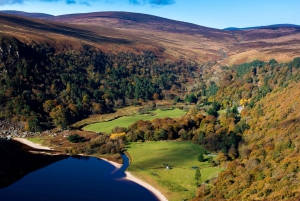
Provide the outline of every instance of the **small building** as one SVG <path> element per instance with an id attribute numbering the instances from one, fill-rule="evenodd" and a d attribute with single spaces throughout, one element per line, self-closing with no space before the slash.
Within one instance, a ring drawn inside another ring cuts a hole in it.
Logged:
<path id="1" fill-rule="evenodd" d="M 239 106 L 238 108 L 238 112 L 241 113 L 241 112 L 244 108 L 244 106 Z"/>

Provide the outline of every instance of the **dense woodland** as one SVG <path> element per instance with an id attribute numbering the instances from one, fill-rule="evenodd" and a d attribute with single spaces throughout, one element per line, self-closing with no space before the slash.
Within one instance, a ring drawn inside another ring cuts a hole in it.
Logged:
<path id="1" fill-rule="evenodd" d="M 299 189 L 299 174 L 300 170 L 299 165 L 299 113 L 297 109 L 299 106 L 299 83 L 300 75 L 299 71 L 300 63 L 300 58 L 297 58 L 289 63 L 278 63 L 273 59 L 268 62 L 255 61 L 230 68 L 224 67 L 228 70 L 219 85 L 220 89 L 214 98 L 225 107 L 239 100 L 245 107 L 241 113 L 241 121 L 245 121 L 249 127 L 243 134 L 243 142 L 239 147 L 239 156 L 236 160 L 222 163 L 226 168 L 217 178 L 207 183 L 203 183 L 197 191 L 197 197 L 193 200 L 299 200 L 300 196 Z"/>
<path id="2" fill-rule="evenodd" d="M 1 77 L 0 84 L 0 118 L 12 119 L 18 121 L 27 121 L 26 129 L 34 131 L 39 130 L 41 125 L 55 126 L 65 128 L 70 124 L 91 114 L 98 114 L 111 112 L 116 108 L 122 107 L 126 105 L 131 105 L 138 104 L 143 101 L 173 98 L 168 92 L 171 91 L 178 93 L 184 90 L 185 77 L 191 77 L 192 73 L 197 70 L 197 64 L 182 62 L 162 62 L 154 53 L 145 51 L 138 54 L 129 52 L 109 53 L 104 53 L 90 46 L 85 46 L 80 50 L 68 50 L 57 52 L 52 46 L 43 43 L 39 44 L 33 42 L 29 44 L 22 43 L 16 39 L 8 38 L 0 38 L 0 73 Z"/>
<path id="3" fill-rule="evenodd" d="M 74 143 L 71 148 L 66 148 L 64 151 L 65 153 L 73 155 L 82 154 L 92 155 L 93 154 L 101 154 L 99 155 L 108 154 L 115 154 L 126 151 L 125 150 L 126 142 L 123 138 L 114 139 L 110 138 L 110 136 L 105 134 L 101 134 L 98 136 L 94 138 L 90 139 L 86 139 L 83 137 L 81 137 L 77 134 L 73 134 L 68 137 L 68 140 L 73 143 Z M 120 158 L 120 156 L 117 157 Z"/>

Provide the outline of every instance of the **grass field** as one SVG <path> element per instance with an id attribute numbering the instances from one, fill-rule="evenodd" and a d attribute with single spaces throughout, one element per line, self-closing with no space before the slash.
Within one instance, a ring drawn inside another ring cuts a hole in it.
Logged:
<path id="1" fill-rule="evenodd" d="M 141 107 L 137 106 L 130 106 L 122 108 L 121 108 L 117 110 L 114 113 L 102 114 L 90 116 L 90 117 L 77 122 L 72 125 L 73 127 L 78 128 L 79 128 L 85 125 L 88 125 L 96 123 L 110 121 L 117 118 L 118 117 L 124 116 L 128 116 L 136 114 L 137 112 Z"/>
<path id="2" fill-rule="evenodd" d="M 42 138 L 36 137 L 29 137 L 31 138 L 26 138 L 27 140 L 37 144 L 41 144 L 42 145 L 44 141 Z"/>
<path id="3" fill-rule="evenodd" d="M 196 185 L 195 184 L 195 171 L 192 167 L 196 166 L 200 168 L 201 175 L 201 183 L 211 178 L 216 177 L 221 170 L 221 168 L 215 167 L 210 167 L 207 162 L 199 162 L 197 158 L 200 152 L 204 150 L 204 148 L 190 142 L 162 142 L 130 143 L 128 151 L 132 159 L 129 169 L 133 174 L 159 189 L 169 200 L 173 201 L 189 199 L 195 196 Z M 169 164 L 174 167 L 170 170 L 166 170 L 163 164 Z"/>
<path id="4" fill-rule="evenodd" d="M 174 118 L 183 116 L 186 112 L 177 108 L 173 110 L 164 110 L 166 111 L 159 110 L 151 111 L 157 115 L 150 116 L 148 115 L 134 115 L 121 117 L 111 121 L 95 123 L 86 126 L 82 129 L 87 131 L 102 132 L 111 133 L 112 129 L 116 126 L 123 127 L 127 127 L 139 120 L 151 120 L 157 118 L 162 118 L 167 117 Z"/>

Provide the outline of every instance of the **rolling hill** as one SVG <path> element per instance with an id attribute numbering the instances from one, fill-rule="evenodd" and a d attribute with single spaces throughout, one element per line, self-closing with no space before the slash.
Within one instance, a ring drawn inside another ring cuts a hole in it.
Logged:
<path id="1" fill-rule="evenodd" d="M 125 48 L 134 49 L 133 44 L 138 41 L 142 41 L 142 39 L 136 36 L 132 36 L 126 33 L 113 29 L 103 27 L 95 29 L 96 28 L 90 27 L 90 28 L 77 25 L 73 25 L 54 22 L 46 20 L 35 19 L 22 17 L 14 15 L 4 14 L 0 14 L 1 36 L 10 36 L 25 42 L 25 41 L 30 42 L 34 41 L 35 43 L 43 42 L 52 44 L 61 45 L 69 46 L 76 49 L 83 45 L 90 45 L 95 47 L 104 49 L 103 46 L 110 52 L 113 48 L 109 45 L 121 46 Z M 146 46 L 151 42 L 143 39 L 144 42 L 139 42 L 137 46 L 141 44 Z"/>
<path id="2" fill-rule="evenodd" d="M 5 13 L 13 13 L 17 15 L 38 18 L 47 19 L 47 21 L 42 21 L 46 26 L 56 24 L 77 29 L 65 34 L 74 38 L 76 31 L 77 34 L 76 38 L 82 40 L 82 42 L 91 43 L 95 46 L 100 47 L 105 51 L 110 51 L 113 49 L 118 49 L 122 50 L 126 48 L 139 50 L 148 48 L 154 50 L 156 49 L 156 53 L 164 52 L 164 58 L 175 60 L 185 59 L 202 63 L 213 61 L 217 61 L 222 65 L 227 65 L 238 64 L 256 59 L 267 61 L 274 57 L 279 61 L 286 62 L 300 55 L 299 46 L 300 34 L 300 30 L 299 26 L 276 25 L 256 28 L 257 29 L 222 30 L 205 27 L 189 23 L 182 22 L 139 13 L 117 12 L 101 12 L 55 16 L 48 16 L 44 14 L 37 14 L 8 11 Z M 101 42 L 106 42 L 105 47 L 101 46 Z M 65 35 L 64 32 L 55 33 Z M 114 48 L 119 43 L 122 45 Z M 127 41 L 128 45 L 124 45 Z"/>
<path id="3" fill-rule="evenodd" d="M 27 17 L 31 18 L 44 19 L 51 17 L 53 17 L 53 15 L 46 14 L 42 13 L 31 13 L 19 11 L 9 10 L 4 10 L 0 11 L 0 13 L 15 15 L 20 16 Z"/>
<path id="4" fill-rule="evenodd" d="M 129 30 L 134 33 L 142 33 L 144 37 L 153 41 L 157 41 L 171 51 L 178 56 L 178 53 L 185 57 L 191 58 L 198 61 L 203 62 L 216 60 L 221 61 L 220 65 L 228 65 L 237 64 L 258 59 L 267 61 L 274 57 L 281 61 L 288 61 L 299 55 L 298 47 L 295 48 L 290 45 L 295 46 L 299 41 L 300 26 L 275 25 L 260 27 L 256 29 L 250 29 L 234 31 L 222 30 L 214 29 L 193 24 L 171 20 L 154 16 L 136 13 L 118 12 L 96 12 L 98 13 L 76 14 L 59 16 L 47 18 L 59 22 L 85 25 L 102 26 L 125 30 Z M 188 56 L 185 52 L 189 52 Z M 178 46 L 182 47 L 179 50 Z"/>

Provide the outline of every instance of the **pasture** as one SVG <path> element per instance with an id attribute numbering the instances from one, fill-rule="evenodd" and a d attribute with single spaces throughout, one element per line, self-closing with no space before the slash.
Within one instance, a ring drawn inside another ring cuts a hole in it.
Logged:
<path id="1" fill-rule="evenodd" d="M 83 126 L 83 130 L 89 131 L 100 132 L 104 132 L 108 134 L 111 133 L 112 129 L 117 126 L 122 127 L 127 127 L 139 120 L 151 120 L 157 118 L 165 118 L 163 117 L 177 118 L 182 116 L 186 114 L 186 112 L 177 108 L 176 108 L 172 110 L 160 110 L 150 111 L 155 115 L 143 114 L 139 115 L 137 114 L 133 114 L 129 116 L 125 116 L 109 121 L 96 123 L 88 125 L 84 127 Z"/>
<path id="2" fill-rule="evenodd" d="M 205 150 L 202 146 L 197 145 L 190 142 L 174 142 L 160 141 L 158 142 L 130 143 L 128 150 L 128 152 L 131 158 L 131 164 L 128 170 L 138 177 L 160 190 L 169 200 L 173 201 L 189 199 L 195 197 L 196 186 L 195 182 L 195 167 L 199 167 L 201 174 L 201 178 L 200 183 L 217 176 L 221 169 L 217 167 L 210 167 L 208 162 L 199 162 L 197 159 L 199 153 Z M 168 171 L 163 164 L 169 164 L 173 167 Z"/>

